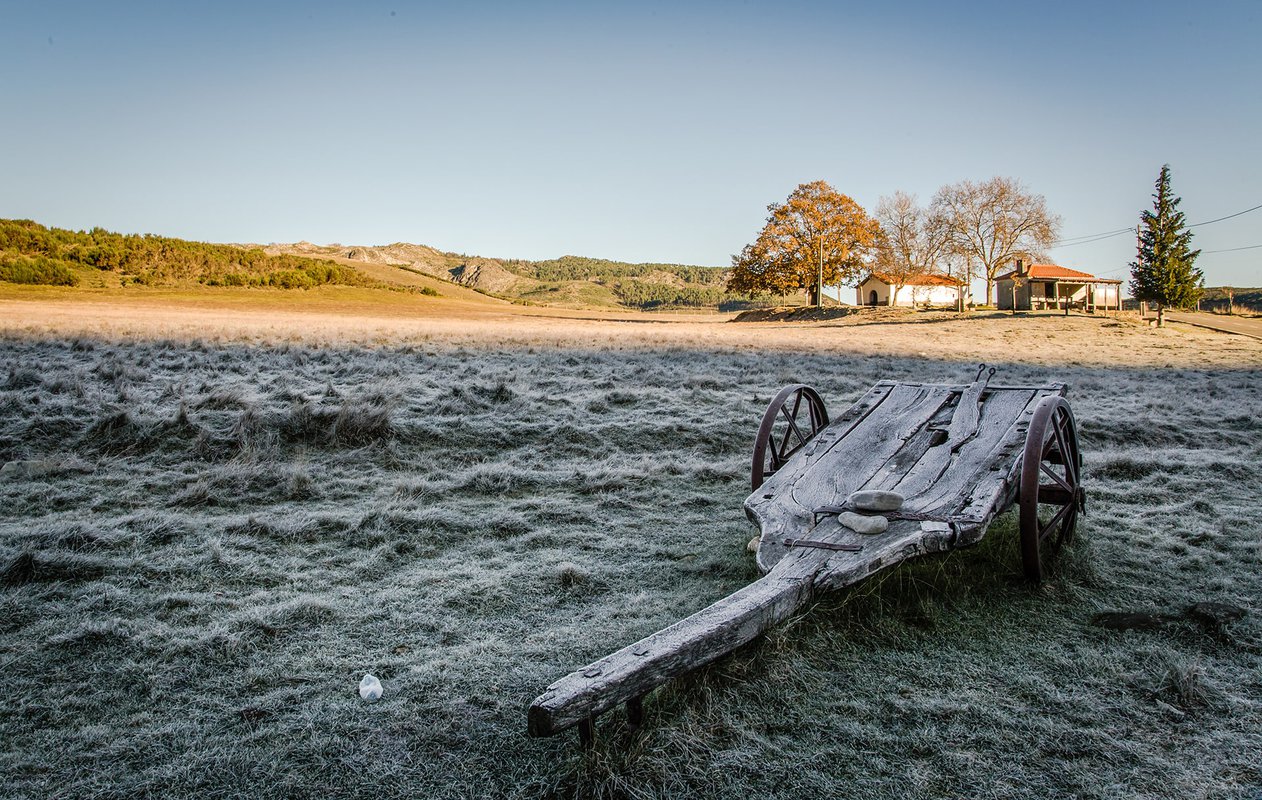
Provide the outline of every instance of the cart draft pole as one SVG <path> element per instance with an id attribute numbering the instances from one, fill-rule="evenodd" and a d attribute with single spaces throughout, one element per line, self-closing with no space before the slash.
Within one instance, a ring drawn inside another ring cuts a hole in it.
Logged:
<path id="1" fill-rule="evenodd" d="M 592 742 L 595 716 L 625 703 L 630 727 L 637 728 L 642 719 L 642 700 L 648 692 L 667 681 L 716 660 L 758 637 L 766 630 L 789 617 L 810 599 L 813 573 L 819 567 L 798 559 L 798 564 L 787 564 L 731 595 L 673 625 L 620 650 L 552 684 L 528 709 L 528 730 L 532 736 L 550 736 L 577 725 L 584 746 Z"/>

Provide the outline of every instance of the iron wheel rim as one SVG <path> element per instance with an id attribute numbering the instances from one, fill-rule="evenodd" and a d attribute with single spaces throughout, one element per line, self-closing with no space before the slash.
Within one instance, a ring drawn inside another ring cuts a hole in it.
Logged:
<path id="1" fill-rule="evenodd" d="M 757 491 L 766 479 L 779 470 L 799 450 L 812 440 L 830 422 L 822 398 L 812 387 L 802 384 L 785 386 L 772 400 L 763 416 L 754 444 L 751 474 L 751 490 Z"/>
<path id="2" fill-rule="evenodd" d="M 1027 578 L 1036 583 L 1043 581 L 1049 563 L 1074 536 L 1079 515 L 1085 510 L 1085 492 L 1082 486 L 1082 458 L 1076 431 L 1076 423 L 1070 406 L 1062 396 L 1045 397 L 1036 407 L 1028 429 L 1022 464 L 1020 491 L 1020 531 L 1023 569 Z M 1040 505 L 1045 509 L 1040 517 Z"/>

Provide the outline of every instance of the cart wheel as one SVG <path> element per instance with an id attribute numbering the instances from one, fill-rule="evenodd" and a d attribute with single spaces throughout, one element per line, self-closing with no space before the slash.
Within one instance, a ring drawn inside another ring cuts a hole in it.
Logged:
<path id="1" fill-rule="evenodd" d="M 1028 431 L 1023 457 L 1019 497 L 1022 560 L 1026 577 L 1036 583 L 1042 581 L 1046 564 L 1073 535 L 1079 514 L 1085 511 L 1085 493 L 1081 481 L 1082 460 L 1077 438 L 1075 421 L 1068 402 L 1062 396 L 1045 397 L 1035 409 Z M 1047 506 L 1040 518 L 1040 506 Z"/>
<path id="2" fill-rule="evenodd" d="M 767 478 L 773 474 L 830 422 L 823 401 L 813 388 L 800 384 L 784 387 L 771 402 L 762 419 L 754 445 L 751 478 L 751 490 L 757 490 Z"/>

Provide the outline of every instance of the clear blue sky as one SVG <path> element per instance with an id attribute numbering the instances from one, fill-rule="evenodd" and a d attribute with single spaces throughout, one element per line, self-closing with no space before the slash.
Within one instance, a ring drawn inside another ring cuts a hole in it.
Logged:
<path id="1" fill-rule="evenodd" d="M 872 3 L 380 3 L 81 3 L 0 1 L 0 215 L 78 229 L 95 226 L 212 241 L 416 242 L 481 255 L 544 258 L 570 253 L 627 260 L 724 265 L 761 228 L 767 203 L 781 200 L 800 182 L 824 179 L 868 208 L 898 188 L 928 200 L 942 183 L 1004 175 L 1019 178 L 1063 217 L 1062 236 L 1075 237 L 1134 225 L 1166 161 L 1191 223 L 1262 205 L 1262 2 Z M 1134 253 L 1133 236 L 1053 250 L 1058 263 L 1120 278 Z M 1202 256 L 1209 284 L 1262 285 L 1262 248 Z M 1262 210 L 1197 230 L 1196 245 L 1208 251 L 1262 244 Z"/>

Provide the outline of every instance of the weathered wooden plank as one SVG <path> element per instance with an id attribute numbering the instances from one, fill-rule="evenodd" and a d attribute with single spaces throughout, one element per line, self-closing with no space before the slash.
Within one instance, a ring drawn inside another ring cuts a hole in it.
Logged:
<path id="1" fill-rule="evenodd" d="M 808 458 L 792 460 L 745 503 L 747 513 L 762 532 L 757 562 L 762 570 L 770 570 L 784 553 L 783 538 L 810 529 L 813 508 L 838 503 L 862 485 L 906 443 L 949 400 L 950 388 L 945 386 L 906 387 L 897 384 L 887 395 L 844 435 L 822 445 Z"/>
<path id="2" fill-rule="evenodd" d="M 910 468 L 905 468 L 903 477 L 893 486 L 893 490 L 907 497 L 915 497 L 938 481 L 951 462 L 955 452 L 978 432 L 983 389 L 987 385 L 982 381 L 976 381 L 959 394 L 948 428 L 943 437 L 930 437 L 930 446 L 911 464 Z"/>
<path id="3" fill-rule="evenodd" d="M 854 549 L 792 548 L 768 575 L 683 620 L 571 673 L 552 685 L 532 703 L 527 717 L 531 735 L 550 736 L 641 696 L 669 680 L 711 662 L 749 642 L 808 603 L 817 589 L 843 586 L 916 554 L 947 549 L 942 530 L 923 528 L 920 522 L 897 521 L 887 533 L 875 538 L 857 534 L 831 520 L 818 526 L 811 537 L 814 542 Z"/>
<path id="4" fill-rule="evenodd" d="M 874 386 L 842 414 L 833 417 L 831 423 L 775 474 L 768 478 L 762 487 L 747 498 L 744 505 L 747 515 L 756 527 L 763 528 L 760 518 L 764 515 L 763 509 L 779 495 L 792 486 L 794 480 L 817 462 L 819 455 L 825 453 L 857 426 L 864 422 L 868 416 L 885 401 L 890 393 L 898 384 L 888 381 L 881 381 Z M 757 556 L 757 564 L 762 572 L 769 572 L 786 552 L 781 542 L 773 542 L 763 537 Z"/>
<path id="5" fill-rule="evenodd" d="M 547 737 L 654 689 L 666 681 L 704 665 L 736 649 L 788 617 L 810 598 L 813 576 L 824 563 L 823 549 L 795 550 L 769 574 L 691 616 L 576 671 L 549 686 L 546 692 L 533 702 L 527 715 L 530 734 Z"/>
<path id="6" fill-rule="evenodd" d="M 958 392 L 943 386 L 940 391 L 941 401 L 928 417 L 907 413 L 901 421 L 902 427 L 897 436 L 890 436 L 887 444 L 896 448 L 882 464 L 874 470 L 868 478 L 858 483 L 854 488 L 891 489 L 901 481 L 906 472 L 922 459 L 926 453 L 946 439 L 948 426 L 957 407 L 956 400 Z M 858 479 L 865 471 L 861 462 L 848 471 Z"/>
<path id="7" fill-rule="evenodd" d="M 883 534 L 866 537 L 864 549 L 861 554 L 838 554 L 832 557 L 815 573 L 813 584 L 817 591 L 834 590 L 855 584 L 878 571 L 895 565 L 909 558 L 929 552 L 942 552 L 955 546 L 955 533 L 953 529 L 940 523 L 905 520 L 892 520 L 889 529 Z"/>
<path id="8" fill-rule="evenodd" d="M 779 485 L 790 486 L 794 479 L 815 464 L 819 458 L 856 427 L 864 422 L 868 416 L 883 404 L 897 384 L 890 382 L 880 382 L 874 386 L 842 414 L 832 418 L 830 425 L 825 428 L 798 454 L 776 474 L 781 476 L 774 486 Z M 767 489 L 763 488 L 752 497 L 767 494 Z"/>
<path id="9" fill-rule="evenodd" d="M 985 517 L 989 512 L 988 520 L 1010 507 L 1017 497 L 1022 466 L 1021 455 L 1024 449 L 1029 421 L 1038 402 L 1044 397 L 1054 395 L 1065 396 L 1067 389 L 1063 384 L 1055 384 L 1037 392 L 998 445 L 992 451 L 985 463 L 984 469 L 993 475 L 1002 475 L 1004 479 L 979 482 L 962 493 L 957 512 L 960 517 L 976 518 Z M 971 545 L 981 538 L 985 531 L 984 524 L 968 538 L 962 537 L 957 544 L 961 546 Z"/>
<path id="10" fill-rule="evenodd" d="M 930 452 L 895 489 L 908 498 L 907 510 L 928 513 L 942 506 L 947 499 L 959 493 L 961 489 L 973 481 L 986 479 L 979 469 L 980 463 L 1014 423 L 1034 393 L 1020 390 L 989 393 L 978 415 L 969 421 L 969 431 L 965 437 L 965 428 L 959 433 L 966 438 L 952 441 Z"/>
<path id="11" fill-rule="evenodd" d="M 978 493 L 995 494 L 988 485 L 1002 478 L 1002 474 L 991 468 L 996 464 L 995 453 L 1004 445 L 1023 446 L 1029 416 L 1040 398 L 1064 389 L 1058 387 L 1049 392 L 1011 390 L 990 395 L 982 409 L 982 417 L 978 435 L 966 442 L 954 455 L 948 468 L 935 483 L 908 503 L 909 510 L 943 515 L 958 514 L 967 503 L 967 498 Z"/>
<path id="12" fill-rule="evenodd" d="M 943 474 L 980 457 L 984 459 L 996 438 L 1002 436 L 1005 417 L 1016 420 L 1023 395 L 1064 391 L 1063 383 L 1034 387 L 994 386 L 978 390 L 978 384 L 893 384 L 888 394 L 865 413 L 860 424 L 852 424 L 842 436 L 826 437 L 826 428 L 809 459 L 794 459 L 746 502 L 746 512 L 761 531 L 757 565 L 766 572 L 784 555 L 783 538 L 810 529 L 813 508 L 839 503 L 857 488 L 891 488 L 907 477 L 925 453 L 934 453 L 935 463 L 919 466 L 915 484 L 897 488 L 906 496 L 915 497 L 932 492 L 935 504 L 940 506 L 948 494 L 937 490 Z M 967 412 L 957 420 L 950 395 L 961 396 L 970 392 L 979 399 L 977 416 Z M 957 436 L 970 446 L 956 442 L 939 455 L 933 442 L 953 439 L 950 431 L 935 433 L 947 419 L 952 421 Z M 923 496 L 911 510 L 932 510 Z M 983 413 L 994 427 L 980 432 Z M 965 468 L 970 475 L 985 480 L 981 470 Z M 965 484 L 958 480 L 949 489 L 956 494 Z M 926 390 L 924 395 L 907 391 L 914 388 Z M 939 396 L 946 396 L 948 401 L 938 404 Z M 980 444 L 971 441 L 984 433 Z M 791 484 L 786 497 L 785 484 Z"/>
<path id="13" fill-rule="evenodd" d="M 842 501 L 852 492 L 861 487 L 911 439 L 919 432 L 950 398 L 949 390 L 933 387 L 918 387 L 913 391 L 901 392 L 897 387 L 886 401 L 845 437 L 839 440 L 793 483 L 790 492 L 794 505 L 811 508 Z"/>

